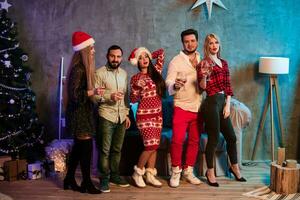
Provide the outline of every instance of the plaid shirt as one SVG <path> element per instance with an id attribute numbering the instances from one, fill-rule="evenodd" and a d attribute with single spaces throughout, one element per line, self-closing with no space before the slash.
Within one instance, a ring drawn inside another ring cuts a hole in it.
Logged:
<path id="1" fill-rule="evenodd" d="M 211 96 L 217 93 L 224 92 L 225 96 L 233 96 L 233 92 L 231 87 L 229 71 L 228 65 L 226 61 L 222 59 L 220 59 L 222 63 L 222 67 L 220 67 L 209 58 L 205 59 L 210 63 L 214 63 L 212 72 L 209 77 L 206 78 L 210 80 L 207 80 L 206 84 L 206 88 L 205 90 L 208 96 Z M 197 73 L 199 85 L 203 76 L 199 67 L 201 65 L 197 65 Z"/>

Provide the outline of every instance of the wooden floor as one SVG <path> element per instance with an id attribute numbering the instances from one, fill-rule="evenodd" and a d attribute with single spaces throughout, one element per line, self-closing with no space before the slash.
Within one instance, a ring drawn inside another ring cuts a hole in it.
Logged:
<path id="1" fill-rule="evenodd" d="M 166 200 L 170 199 L 175 200 L 219 200 L 236 199 L 248 200 L 253 199 L 241 195 L 252 190 L 269 184 L 269 163 L 250 163 L 253 165 L 243 166 L 242 174 L 247 180 L 246 184 L 235 181 L 231 178 L 225 177 L 218 177 L 218 181 L 220 185 L 220 188 L 209 187 L 206 183 L 197 186 L 181 181 L 179 188 L 170 188 L 166 179 L 161 178 L 163 184 L 163 188 L 156 188 L 149 186 L 143 189 L 140 189 L 133 186 L 126 188 L 122 188 L 115 186 L 111 186 L 111 192 L 97 195 L 83 194 L 68 190 L 66 191 L 62 189 L 62 174 L 54 178 L 36 180 L 16 181 L 14 182 L 0 181 L 0 192 L 11 197 L 12 199 L 21 200 L 67 200 L 71 199 L 86 200 L 100 199 L 111 200 L 132 200 L 136 199 L 141 200 Z M 95 185 L 99 186 L 98 178 L 93 178 Z M 202 176 L 201 179 L 205 182 L 205 180 Z"/>

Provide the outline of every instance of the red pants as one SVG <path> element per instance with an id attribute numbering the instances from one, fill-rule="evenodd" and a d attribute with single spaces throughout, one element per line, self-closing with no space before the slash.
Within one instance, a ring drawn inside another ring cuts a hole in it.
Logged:
<path id="1" fill-rule="evenodd" d="M 172 166 L 176 167 L 177 166 L 182 167 L 182 165 L 184 169 L 188 166 L 194 166 L 196 159 L 199 147 L 199 143 L 200 133 L 199 129 L 203 129 L 203 121 L 201 117 L 202 116 L 195 112 L 186 111 L 178 107 L 174 107 L 173 120 L 173 130 L 171 144 L 171 158 Z M 182 163 L 182 157 L 183 145 L 186 138 L 186 131 L 188 134 L 187 141 L 187 145 L 185 158 L 185 162 L 184 166 Z"/>

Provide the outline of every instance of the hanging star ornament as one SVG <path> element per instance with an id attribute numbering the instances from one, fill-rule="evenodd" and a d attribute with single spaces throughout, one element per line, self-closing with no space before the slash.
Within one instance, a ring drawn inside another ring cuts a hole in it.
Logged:
<path id="1" fill-rule="evenodd" d="M 223 3 L 222 4 L 221 0 L 197 0 L 194 4 L 191 9 L 193 9 L 203 4 L 203 3 L 207 3 L 206 4 L 208 11 L 208 19 L 210 19 L 211 18 L 212 8 L 213 3 L 217 5 L 222 8 L 227 10 L 227 9 Z"/>
<path id="2" fill-rule="evenodd" d="M 0 8 L 1 9 L 5 9 L 8 13 L 8 8 L 11 7 L 11 4 L 8 3 L 7 0 L 3 1 L 5 2 L 0 2 L 1 7 Z"/>

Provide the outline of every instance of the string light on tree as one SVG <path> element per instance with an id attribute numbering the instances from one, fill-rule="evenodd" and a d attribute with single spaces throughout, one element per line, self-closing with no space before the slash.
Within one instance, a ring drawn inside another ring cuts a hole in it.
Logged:
<path id="1" fill-rule="evenodd" d="M 10 104 L 14 104 L 15 102 L 15 100 L 14 99 L 10 99 L 9 102 Z"/>

